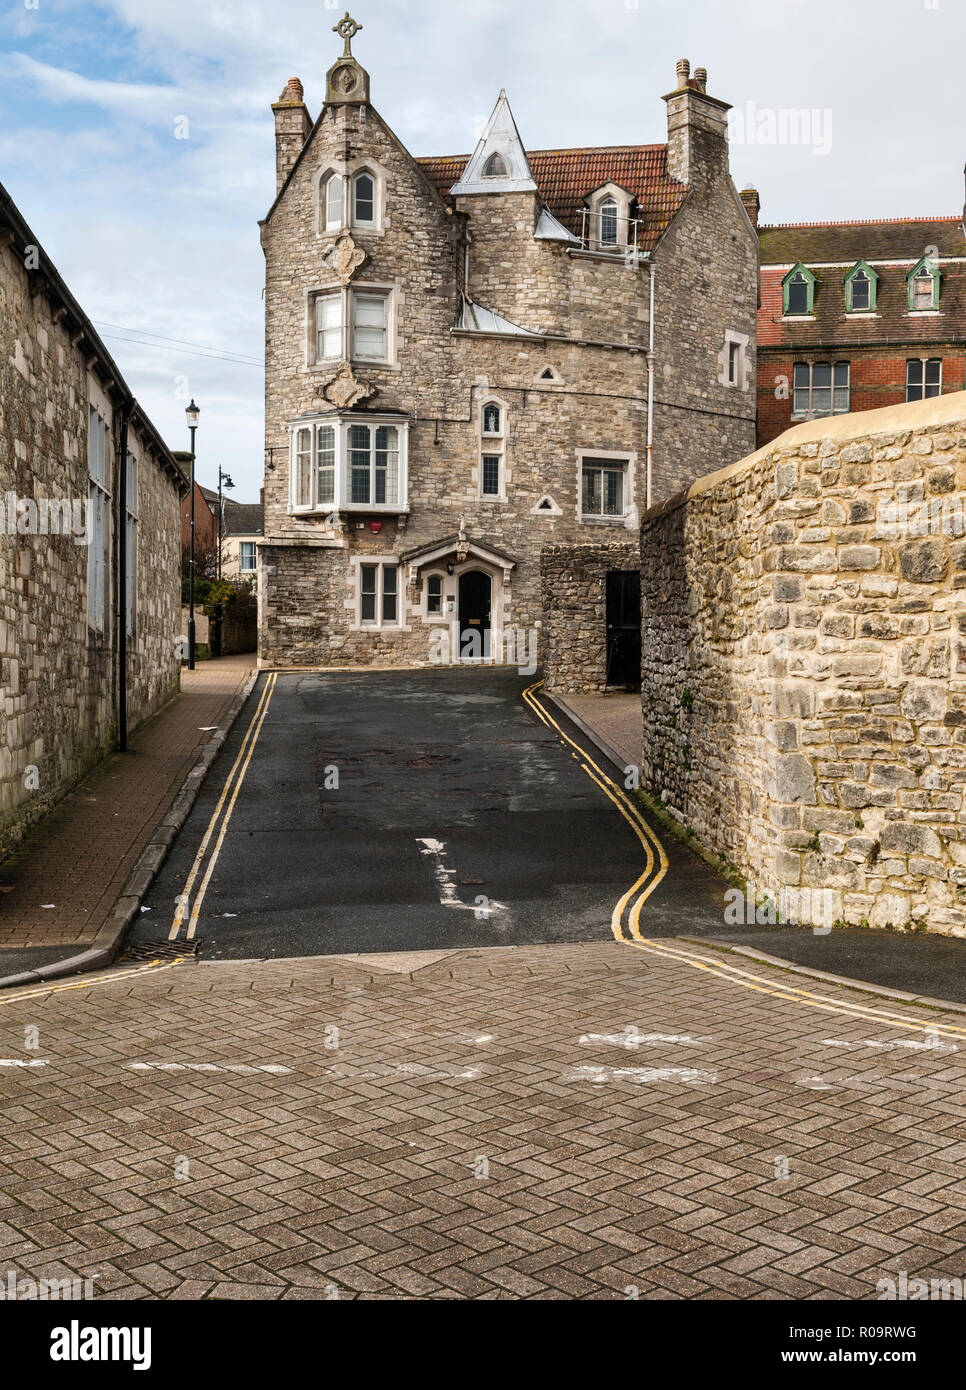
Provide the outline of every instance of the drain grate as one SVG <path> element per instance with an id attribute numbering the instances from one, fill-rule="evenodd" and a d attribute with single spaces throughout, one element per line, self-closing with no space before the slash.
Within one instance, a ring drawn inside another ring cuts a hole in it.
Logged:
<path id="1" fill-rule="evenodd" d="M 119 962 L 132 961 L 167 960 L 182 958 L 198 957 L 201 941 L 196 939 L 191 941 L 141 941 L 133 943 L 127 947 L 119 958 Z"/>

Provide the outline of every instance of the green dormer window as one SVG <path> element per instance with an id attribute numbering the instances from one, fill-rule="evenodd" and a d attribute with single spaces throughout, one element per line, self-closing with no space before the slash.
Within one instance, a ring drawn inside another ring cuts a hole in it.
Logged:
<path id="1" fill-rule="evenodd" d="M 908 275 L 908 307 L 910 311 L 929 311 L 938 310 L 940 293 L 940 273 L 938 265 L 930 256 L 924 256 Z"/>
<path id="2" fill-rule="evenodd" d="M 808 315 L 813 313 L 816 276 L 805 266 L 800 261 L 782 281 L 783 295 L 783 314 L 787 316 Z"/>
<path id="3" fill-rule="evenodd" d="M 845 308 L 848 313 L 873 312 L 876 306 L 877 283 L 878 275 L 865 261 L 860 260 L 845 278 Z"/>

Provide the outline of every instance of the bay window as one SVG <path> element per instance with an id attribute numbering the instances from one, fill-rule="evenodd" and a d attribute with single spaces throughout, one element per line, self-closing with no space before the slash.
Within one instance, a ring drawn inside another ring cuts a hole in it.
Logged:
<path id="1" fill-rule="evenodd" d="M 403 512 L 408 511 L 406 477 L 408 422 L 404 417 L 377 416 L 366 418 L 350 414 L 296 423 L 291 430 L 291 509 L 295 512 L 329 512 L 341 510 Z"/>

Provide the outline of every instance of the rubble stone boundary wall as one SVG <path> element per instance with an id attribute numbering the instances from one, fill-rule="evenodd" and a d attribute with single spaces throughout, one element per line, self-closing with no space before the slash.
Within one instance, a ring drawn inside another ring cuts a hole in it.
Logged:
<path id="1" fill-rule="evenodd" d="M 543 674 L 547 691 L 563 693 L 602 692 L 606 686 L 607 662 L 606 620 L 606 574 L 612 570 L 632 570 L 638 565 L 638 548 L 634 541 L 614 541 L 591 544 L 562 544 L 545 546 L 541 553 L 541 576 L 543 623 Z"/>
<path id="2" fill-rule="evenodd" d="M 740 463 L 704 478 L 642 519 L 643 784 L 709 848 L 737 867 L 763 892 L 787 902 L 790 889 L 826 890 L 839 920 L 882 926 L 923 922 L 932 930 L 966 936 L 966 413 L 966 392 L 931 400 L 799 425 Z"/>

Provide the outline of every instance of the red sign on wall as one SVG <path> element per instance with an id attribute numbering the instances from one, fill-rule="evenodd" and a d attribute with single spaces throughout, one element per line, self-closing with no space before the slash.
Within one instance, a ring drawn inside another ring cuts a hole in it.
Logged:
<path id="1" fill-rule="evenodd" d="M 379 519 L 374 519 L 369 521 L 368 525 L 371 532 L 377 534 L 383 529 L 383 520 Z"/>

